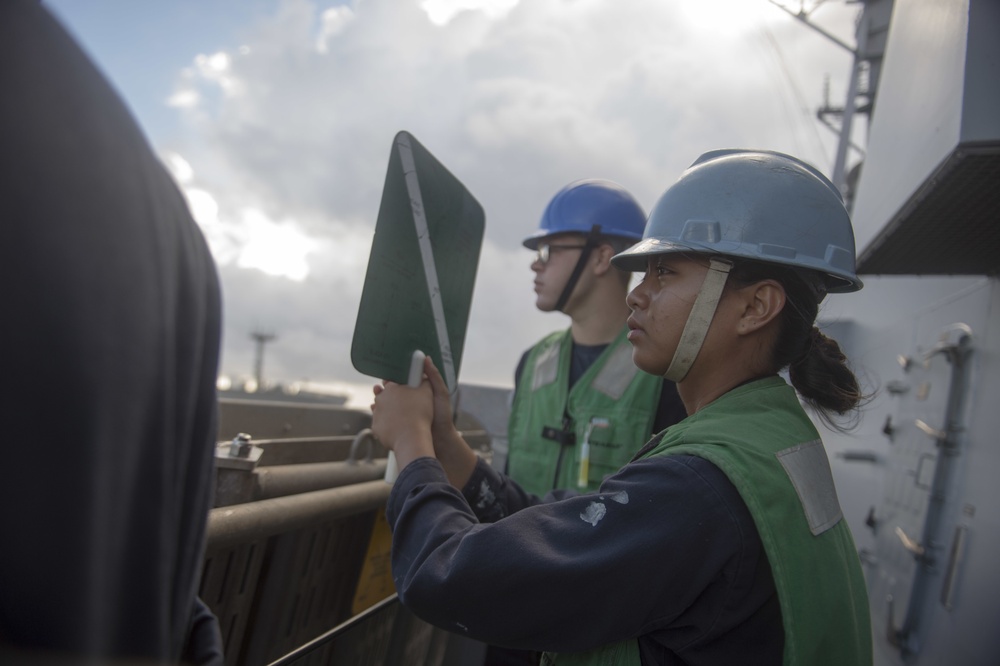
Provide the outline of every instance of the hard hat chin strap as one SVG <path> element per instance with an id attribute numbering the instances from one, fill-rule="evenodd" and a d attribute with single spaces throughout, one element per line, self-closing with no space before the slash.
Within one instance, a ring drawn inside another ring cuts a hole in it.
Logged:
<path id="1" fill-rule="evenodd" d="M 673 357 L 664 377 L 678 383 L 686 377 L 702 346 L 712 321 L 733 264 L 730 260 L 712 258 L 702 286 L 689 314 Z"/>
<path id="2" fill-rule="evenodd" d="M 581 254 L 555 306 L 555 310 L 562 312 L 564 307 L 569 299 L 583 271 L 593 249 L 598 246 L 600 239 L 601 224 L 594 224 L 587 237 L 585 244 L 582 249 Z"/>

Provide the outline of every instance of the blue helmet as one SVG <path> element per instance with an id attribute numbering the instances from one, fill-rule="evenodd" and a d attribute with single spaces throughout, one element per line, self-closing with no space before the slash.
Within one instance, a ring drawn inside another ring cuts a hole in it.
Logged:
<path id="1" fill-rule="evenodd" d="M 523 241 L 524 246 L 533 250 L 537 248 L 541 239 L 554 234 L 574 232 L 585 234 L 595 233 L 601 237 L 618 237 L 633 241 L 641 240 L 647 218 L 642 208 L 630 193 L 618 184 L 608 180 L 588 179 L 574 182 L 561 189 L 551 200 L 544 211 L 538 230 Z"/>

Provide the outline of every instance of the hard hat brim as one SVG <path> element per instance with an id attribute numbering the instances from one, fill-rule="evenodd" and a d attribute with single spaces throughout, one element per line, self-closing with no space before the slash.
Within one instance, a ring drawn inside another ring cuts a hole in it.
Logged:
<path id="1" fill-rule="evenodd" d="M 629 249 L 615 255 L 611 260 L 614 267 L 627 272 L 645 272 L 650 257 L 659 255 L 682 252 L 705 252 L 705 250 L 655 238 L 647 238 L 640 241 Z"/>
<path id="2" fill-rule="evenodd" d="M 646 238 L 630 248 L 612 257 L 611 261 L 616 268 L 628 272 L 645 272 L 650 257 L 661 255 L 679 253 L 693 253 L 711 256 L 724 256 L 737 259 L 743 259 L 788 266 L 800 271 L 806 271 L 820 276 L 826 293 L 848 293 L 860 290 L 863 286 L 861 279 L 847 271 L 834 271 L 826 264 L 815 259 L 804 257 L 786 259 L 761 253 L 751 245 L 727 242 L 701 244 L 697 242 L 683 243 L 655 238 Z"/>
<path id="3" fill-rule="evenodd" d="M 536 232 L 524 239 L 522 243 L 524 247 L 532 251 L 537 250 L 542 240 L 550 236 L 554 235 L 551 231 L 542 229 Z M 560 233 L 571 233 L 569 232 L 557 232 Z"/>

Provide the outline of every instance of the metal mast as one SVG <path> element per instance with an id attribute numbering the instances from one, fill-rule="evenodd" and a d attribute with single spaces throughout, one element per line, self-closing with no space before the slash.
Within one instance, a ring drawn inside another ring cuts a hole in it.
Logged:
<path id="1" fill-rule="evenodd" d="M 797 12 L 773 0 L 768 0 L 773 4 L 837 45 L 851 53 L 853 61 L 845 102 L 841 109 L 826 105 L 816 113 L 823 123 L 838 133 L 838 147 L 832 170 L 832 180 L 844 196 L 849 207 L 853 197 L 850 175 L 847 164 L 848 151 L 851 147 L 863 156 L 863 150 L 852 142 L 852 138 L 855 116 L 859 113 L 872 115 L 881 61 L 884 51 L 893 0 L 860 0 L 863 7 L 859 16 L 856 32 L 857 46 L 853 48 L 843 41 L 812 22 L 807 11 L 801 5 Z M 839 115 L 841 119 L 839 130 L 831 125 L 825 118 L 830 115 Z M 867 102 L 859 108 L 858 103 L 859 96 L 867 98 Z M 812 9 L 818 7 L 824 0 L 819 0 Z M 862 85 L 867 73 L 867 85 Z"/>
<path id="2" fill-rule="evenodd" d="M 264 348 L 267 343 L 276 339 L 276 334 L 265 332 L 257 330 L 251 333 L 251 337 L 255 342 L 256 347 L 255 351 L 254 376 L 259 391 L 264 388 L 263 377 L 263 366 Z"/>

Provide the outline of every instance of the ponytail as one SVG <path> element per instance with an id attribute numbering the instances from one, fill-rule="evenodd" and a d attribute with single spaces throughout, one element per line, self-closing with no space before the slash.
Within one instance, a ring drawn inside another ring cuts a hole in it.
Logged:
<path id="1" fill-rule="evenodd" d="M 814 408 L 828 425 L 840 429 L 833 419 L 832 413 L 842 418 L 854 414 L 865 399 L 856 376 L 848 366 L 846 356 L 836 341 L 823 334 L 817 327 L 813 326 L 810 332 L 805 353 L 788 365 L 789 380 L 808 405 Z"/>
<path id="2" fill-rule="evenodd" d="M 814 409 L 825 423 L 836 430 L 845 430 L 856 422 L 860 406 L 867 398 L 862 391 L 858 380 L 848 364 L 847 358 L 836 341 L 822 333 L 815 325 L 821 297 L 804 277 L 792 268 L 753 262 L 740 262 L 730 275 L 740 282 L 750 283 L 766 279 L 776 280 L 785 288 L 786 303 L 779 317 L 779 330 L 772 352 L 772 372 L 779 372 L 787 367 L 790 381 L 807 405 Z"/>

